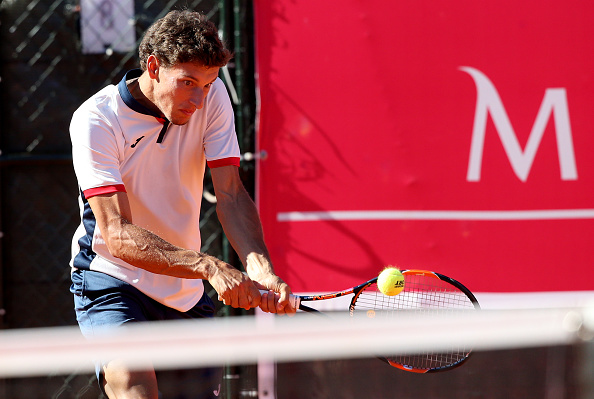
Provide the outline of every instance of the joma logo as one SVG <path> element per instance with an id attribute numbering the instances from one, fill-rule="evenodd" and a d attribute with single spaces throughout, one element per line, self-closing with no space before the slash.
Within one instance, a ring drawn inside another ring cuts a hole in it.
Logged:
<path id="1" fill-rule="evenodd" d="M 546 89 L 543 100 L 530 133 L 525 149 L 521 148 L 497 90 L 488 77 L 478 70 L 470 67 L 460 67 L 459 69 L 469 74 L 473 79 L 477 89 L 477 99 L 470 154 L 467 176 L 467 181 L 480 181 L 483 152 L 487 121 L 487 116 L 490 114 L 514 173 L 524 183 L 527 179 L 550 116 L 554 115 L 557 146 L 561 176 L 561 180 L 577 180 L 578 177 L 567 100 L 566 90 L 562 88 L 550 88 Z"/>
<path id="2" fill-rule="evenodd" d="M 132 144 L 131 145 L 130 147 L 133 148 L 137 147 L 135 146 L 145 137 L 144 135 L 140 137 Z"/>

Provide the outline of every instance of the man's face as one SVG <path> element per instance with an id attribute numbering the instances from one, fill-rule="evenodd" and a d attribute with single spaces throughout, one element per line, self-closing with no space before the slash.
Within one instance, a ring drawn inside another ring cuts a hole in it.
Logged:
<path id="1" fill-rule="evenodd" d="M 183 63 L 168 67 L 159 66 L 155 74 L 153 81 L 153 91 L 151 100 L 171 123 L 178 125 L 183 125 L 187 123 L 194 112 L 198 109 L 203 109 L 205 99 L 213 83 L 217 78 L 220 67 L 214 67 L 208 68 L 195 63 Z"/>

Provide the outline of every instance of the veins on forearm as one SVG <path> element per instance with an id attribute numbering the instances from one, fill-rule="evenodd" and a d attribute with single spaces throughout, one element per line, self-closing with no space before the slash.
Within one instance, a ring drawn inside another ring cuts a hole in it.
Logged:
<path id="1" fill-rule="evenodd" d="M 110 247 L 118 248 L 111 254 L 134 266 L 142 268 L 153 273 L 185 278 L 199 278 L 206 279 L 212 272 L 212 268 L 218 266 L 218 259 L 194 250 L 186 249 L 175 246 L 149 231 L 130 223 L 123 223 Z"/>

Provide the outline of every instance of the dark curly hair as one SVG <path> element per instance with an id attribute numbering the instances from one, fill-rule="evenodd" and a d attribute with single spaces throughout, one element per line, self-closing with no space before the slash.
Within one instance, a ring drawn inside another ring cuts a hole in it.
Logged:
<path id="1" fill-rule="evenodd" d="M 154 55 L 163 66 L 168 67 L 181 63 L 194 62 L 207 67 L 221 67 L 227 64 L 233 55 L 225 46 L 219 37 L 217 29 L 213 23 L 207 20 L 205 16 L 197 12 L 185 10 L 181 11 L 172 11 L 149 27 L 140 43 L 139 50 L 140 64 L 143 72 L 146 68 L 147 60 L 150 55 Z"/>

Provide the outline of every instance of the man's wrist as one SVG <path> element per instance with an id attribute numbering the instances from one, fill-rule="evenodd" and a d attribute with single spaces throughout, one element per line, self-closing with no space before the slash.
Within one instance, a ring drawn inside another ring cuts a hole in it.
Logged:
<path id="1" fill-rule="evenodd" d="M 247 274 L 252 279 L 257 280 L 266 276 L 275 275 L 272 265 L 270 261 L 265 255 L 253 252 L 248 254 L 246 258 L 246 263 L 245 265 Z"/>

